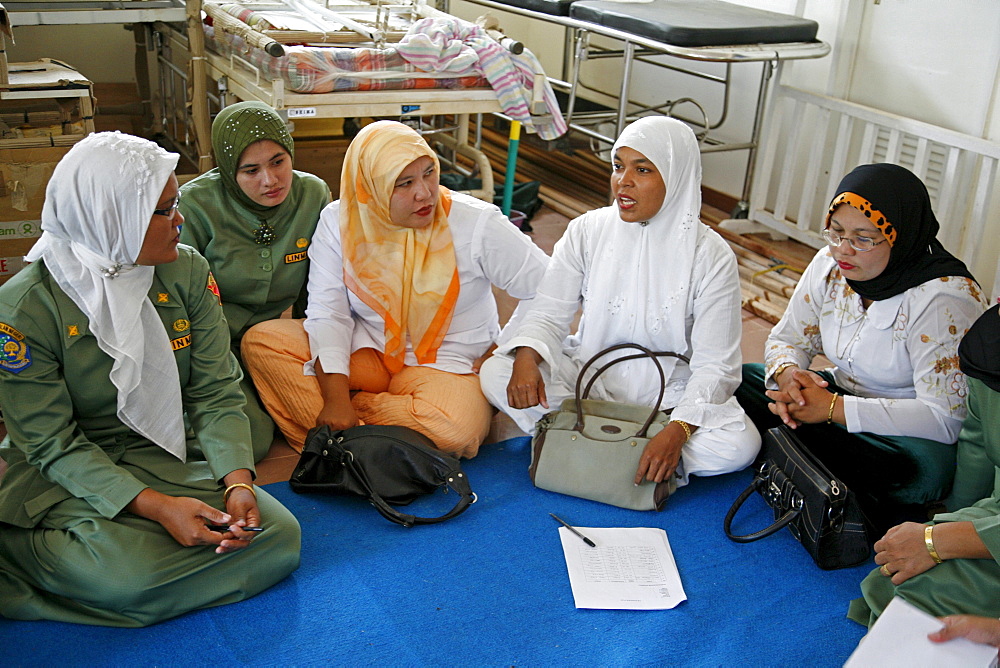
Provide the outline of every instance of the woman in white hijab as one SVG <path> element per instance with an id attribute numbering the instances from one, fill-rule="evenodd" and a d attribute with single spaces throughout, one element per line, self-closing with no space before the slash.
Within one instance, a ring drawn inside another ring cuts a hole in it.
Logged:
<path id="1" fill-rule="evenodd" d="M 99 133 L 77 143 L 58 164 L 48 185 L 42 217 L 43 235 L 26 259 L 33 262 L 0 289 L 0 396 L 9 433 L 0 450 L 8 468 L 0 484 L 0 615 L 16 619 L 43 619 L 116 626 L 143 626 L 198 608 L 234 602 L 256 594 L 289 574 L 298 566 L 300 530 L 294 517 L 266 492 L 253 487 L 253 462 L 238 365 L 229 351 L 229 334 L 206 261 L 189 247 L 179 244 L 178 182 L 173 173 L 178 158 L 150 141 L 118 133 Z"/>
<path id="2" fill-rule="evenodd" d="M 572 220 L 556 247 L 531 309 L 504 345 L 482 366 L 481 381 L 487 398 L 530 434 L 537 420 L 572 394 L 582 363 L 608 346 L 633 342 L 651 350 L 681 353 L 690 358 L 690 366 L 673 358 L 659 358 L 668 381 L 661 408 L 673 408 L 671 423 L 648 442 L 633 482 L 675 480 L 678 487 L 687 484 L 689 475 L 715 475 L 738 470 L 750 464 L 760 448 L 760 436 L 732 395 L 741 379 L 741 300 L 735 256 L 722 238 L 699 221 L 701 168 L 697 139 L 685 124 L 665 117 L 646 117 L 628 125 L 613 147 L 611 185 L 615 203 Z M 649 358 L 618 363 L 601 376 L 591 392 L 591 398 L 653 406 L 660 387 L 659 375 Z M 576 333 L 567 336 L 581 303 L 583 315 Z M 625 351 L 602 358 L 602 364 L 635 351 Z"/>

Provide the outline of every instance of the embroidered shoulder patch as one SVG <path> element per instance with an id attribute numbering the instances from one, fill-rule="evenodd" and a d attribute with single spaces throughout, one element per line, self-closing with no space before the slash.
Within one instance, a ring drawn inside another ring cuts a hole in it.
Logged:
<path id="1" fill-rule="evenodd" d="M 24 335 L 14 328 L 4 323 L 0 323 L 0 367 L 14 373 L 18 373 L 32 364 L 30 348 L 24 340 Z"/>
<path id="2" fill-rule="evenodd" d="M 222 304 L 221 295 L 218 285 L 215 279 L 213 274 L 209 271 L 208 278 L 207 289 L 215 295 L 220 305 Z"/>
<path id="3" fill-rule="evenodd" d="M 179 350 L 191 346 L 191 333 L 184 336 L 176 339 L 171 339 L 171 346 L 173 351 L 175 352 Z"/>

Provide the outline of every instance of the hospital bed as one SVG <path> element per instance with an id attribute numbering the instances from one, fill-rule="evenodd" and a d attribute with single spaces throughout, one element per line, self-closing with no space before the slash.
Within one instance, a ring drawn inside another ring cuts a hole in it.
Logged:
<path id="1" fill-rule="evenodd" d="M 744 216 L 750 195 L 757 148 L 760 144 L 762 123 L 767 107 L 769 83 L 787 60 L 819 58 L 829 53 L 829 45 L 816 39 L 818 27 L 812 20 L 750 8 L 716 0 L 653 0 L 644 3 L 601 0 L 466 0 L 474 4 L 555 24 L 566 29 L 566 39 L 563 80 L 550 78 L 551 84 L 568 95 L 565 114 L 570 129 L 610 146 L 626 124 L 638 116 L 659 113 L 679 117 L 693 126 L 704 153 L 748 150 L 739 214 Z M 749 136 L 741 141 L 726 140 L 718 131 L 729 117 L 734 65 L 742 66 L 753 62 L 761 66 Z M 649 102 L 650 91 L 635 91 L 631 80 L 637 64 L 693 77 L 700 97 L 685 95 Z M 600 90 L 585 83 L 584 69 L 587 61 L 614 59 L 621 61 L 620 85 L 617 90 Z M 579 97 L 611 98 L 610 108 L 585 111 L 577 109 Z"/>
<path id="2" fill-rule="evenodd" d="M 306 0 L 219 3 L 188 0 L 186 33 L 166 25 L 158 25 L 161 72 L 161 99 L 167 102 L 161 115 L 161 127 L 182 152 L 186 152 L 201 172 L 211 168 L 210 121 L 212 111 L 240 99 L 264 101 L 292 123 L 299 119 L 390 117 L 409 122 L 439 150 L 446 164 L 469 175 L 478 171 L 483 186 L 471 194 L 492 201 L 493 179 L 488 159 L 470 140 L 470 115 L 504 111 L 504 94 L 490 86 L 484 73 L 455 67 L 438 72 L 418 68 L 402 57 L 400 39 L 416 21 L 433 20 L 444 26 L 459 21 L 419 1 L 378 4 L 339 0 L 337 5 Z M 548 112 L 559 110 L 541 66 L 532 66 L 530 80 L 530 101 L 525 106 L 540 131 L 553 132 L 563 119 L 554 122 Z M 211 20 L 203 21 L 203 11 Z"/>

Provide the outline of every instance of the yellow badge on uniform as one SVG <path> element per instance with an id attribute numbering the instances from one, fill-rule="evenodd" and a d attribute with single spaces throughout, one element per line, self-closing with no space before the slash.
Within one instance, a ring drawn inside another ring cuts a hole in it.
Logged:
<path id="1" fill-rule="evenodd" d="M 284 260 L 285 264 L 289 264 L 302 261 L 307 259 L 308 255 L 307 251 L 303 251 L 299 252 L 285 255 Z"/>
<path id="2" fill-rule="evenodd" d="M 16 374 L 32 364 L 30 348 L 24 340 L 24 335 L 14 328 L 4 323 L 0 323 L 0 367 Z"/>
<path id="3" fill-rule="evenodd" d="M 79 336 L 79 330 L 77 325 L 68 325 L 67 330 L 68 336 Z"/>
<path id="4" fill-rule="evenodd" d="M 157 296 L 157 303 L 169 303 L 169 293 L 160 292 Z"/>
<path id="5" fill-rule="evenodd" d="M 296 246 L 299 248 L 305 248 L 309 245 L 309 240 L 305 238 L 299 238 L 296 242 Z"/>
<path id="6" fill-rule="evenodd" d="M 207 289 L 214 294 L 217 298 L 220 305 L 222 304 L 221 298 L 221 294 L 217 283 L 213 275 L 210 271 L 208 275 Z"/>
<path id="7" fill-rule="evenodd" d="M 176 339 L 171 339 L 171 346 L 174 352 L 179 350 L 191 346 L 191 333 L 184 336 Z"/>
<path id="8" fill-rule="evenodd" d="M 191 324 L 185 319 L 179 319 L 174 322 L 172 326 L 175 331 L 180 332 L 187 330 Z"/>

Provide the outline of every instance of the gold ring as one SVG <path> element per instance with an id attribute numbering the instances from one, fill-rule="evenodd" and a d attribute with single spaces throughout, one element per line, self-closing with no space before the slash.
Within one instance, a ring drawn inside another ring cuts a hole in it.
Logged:
<path id="1" fill-rule="evenodd" d="M 880 570 L 883 575 L 887 577 L 891 577 L 892 575 L 893 574 L 888 571 L 887 564 L 886 566 L 885 564 L 881 566 Z"/>

